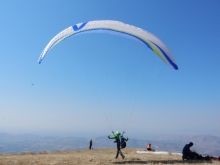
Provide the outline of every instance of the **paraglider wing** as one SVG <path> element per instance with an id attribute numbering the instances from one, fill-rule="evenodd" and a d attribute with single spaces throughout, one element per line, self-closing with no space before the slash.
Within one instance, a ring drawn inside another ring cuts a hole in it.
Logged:
<path id="1" fill-rule="evenodd" d="M 47 45 L 41 54 L 38 61 L 39 63 L 40 64 L 45 56 L 48 52 L 51 49 L 56 45 L 65 39 L 71 36 L 76 35 L 90 33 L 105 33 L 114 34 L 129 38 L 139 42 L 145 45 L 151 49 L 153 51 L 167 64 L 176 70 L 178 69 L 178 67 L 171 53 L 167 47 L 162 41 L 152 34 L 140 28 L 127 24 L 118 21 L 106 20 L 98 20 L 96 21 L 92 21 L 80 23 L 73 26 L 71 26 L 65 29 L 55 36 Z"/>

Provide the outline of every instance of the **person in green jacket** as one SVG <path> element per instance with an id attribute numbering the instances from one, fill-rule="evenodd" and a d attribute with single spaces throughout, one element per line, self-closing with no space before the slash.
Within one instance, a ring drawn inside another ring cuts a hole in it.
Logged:
<path id="1" fill-rule="evenodd" d="M 121 135 L 122 134 L 118 131 L 115 131 L 117 132 L 113 135 L 115 136 L 110 137 L 110 135 L 107 137 L 110 139 L 115 139 L 115 142 L 113 142 L 117 144 L 117 151 L 115 159 L 116 158 L 117 160 L 119 153 L 124 160 L 125 157 L 122 152 L 121 149 L 126 147 L 126 141 L 128 141 L 128 137 L 126 140 L 123 136 L 123 134 Z"/>

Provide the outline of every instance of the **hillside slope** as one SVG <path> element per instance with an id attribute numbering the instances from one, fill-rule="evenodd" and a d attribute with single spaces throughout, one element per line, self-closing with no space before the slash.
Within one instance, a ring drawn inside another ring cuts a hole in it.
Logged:
<path id="1" fill-rule="evenodd" d="M 175 155 L 157 155 L 137 154 L 136 151 L 141 149 L 122 149 L 125 156 L 125 160 L 120 157 L 117 159 L 113 158 L 115 157 L 116 149 L 96 149 L 90 150 L 86 149 L 84 150 L 72 150 L 63 152 L 59 151 L 49 153 L 45 152 L 36 153 L 32 152 L 33 153 L 9 154 L 0 154 L 0 165 L 29 165 L 27 164 L 36 165 L 102 165 L 125 164 L 130 164 L 134 165 L 145 164 L 151 165 L 156 164 L 180 164 L 188 165 L 186 164 L 194 165 L 192 164 L 199 165 L 205 165 L 207 164 L 220 165 L 220 162 L 216 161 L 182 161 L 181 156 Z"/>

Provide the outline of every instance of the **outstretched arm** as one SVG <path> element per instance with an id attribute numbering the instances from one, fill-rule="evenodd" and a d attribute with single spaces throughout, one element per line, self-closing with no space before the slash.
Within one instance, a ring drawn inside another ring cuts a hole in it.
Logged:
<path id="1" fill-rule="evenodd" d="M 112 136 L 112 138 L 109 134 L 108 138 L 111 139 L 116 139 L 116 136 Z"/>

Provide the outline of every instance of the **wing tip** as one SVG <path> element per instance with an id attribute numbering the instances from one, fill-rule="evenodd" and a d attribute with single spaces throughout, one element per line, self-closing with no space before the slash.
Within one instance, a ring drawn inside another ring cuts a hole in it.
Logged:
<path id="1" fill-rule="evenodd" d="M 41 64 L 42 60 L 43 59 L 39 59 L 38 62 L 38 64 Z"/>
<path id="2" fill-rule="evenodd" d="M 176 64 L 174 65 L 173 66 L 175 70 L 179 70 L 178 66 Z"/>

